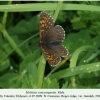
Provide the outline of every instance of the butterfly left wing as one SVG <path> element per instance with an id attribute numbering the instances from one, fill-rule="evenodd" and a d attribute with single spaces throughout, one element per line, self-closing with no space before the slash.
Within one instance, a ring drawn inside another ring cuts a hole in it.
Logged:
<path id="1" fill-rule="evenodd" d="M 41 43 L 44 39 L 46 35 L 48 30 L 52 27 L 54 26 L 54 21 L 52 17 L 48 14 L 45 12 L 41 12 L 40 15 L 40 41 Z"/>
<path id="2" fill-rule="evenodd" d="M 61 62 L 61 58 L 60 57 L 55 51 L 51 49 L 47 46 L 46 45 L 42 45 L 42 49 L 44 54 L 46 58 L 46 59 L 51 66 L 56 66 Z"/>

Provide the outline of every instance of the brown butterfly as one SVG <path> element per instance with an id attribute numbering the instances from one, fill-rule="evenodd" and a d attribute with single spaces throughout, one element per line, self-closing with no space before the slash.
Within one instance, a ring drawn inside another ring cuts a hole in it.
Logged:
<path id="1" fill-rule="evenodd" d="M 68 54 L 68 49 L 67 51 L 66 47 L 62 46 L 61 44 L 65 37 L 65 32 L 63 28 L 59 25 L 54 26 L 54 21 L 52 17 L 48 14 L 45 12 L 41 12 L 40 15 L 40 43 L 38 45 L 41 47 L 44 54 L 46 58 L 46 59 L 51 66 L 57 66 L 61 61 L 61 57 L 66 57 Z"/>

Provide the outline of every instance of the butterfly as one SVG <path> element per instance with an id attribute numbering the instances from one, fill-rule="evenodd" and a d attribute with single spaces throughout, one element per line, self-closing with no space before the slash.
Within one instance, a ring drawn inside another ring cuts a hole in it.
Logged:
<path id="1" fill-rule="evenodd" d="M 62 45 L 61 44 L 63 41 L 65 37 L 65 32 L 63 28 L 59 25 L 54 26 L 54 21 L 52 17 L 47 13 L 45 12 L 41 12 L 40 15 L 40 23 L 39 21 L 40 27 L 40 43 L 38 45 L 41 47 L 44 54 L 46 58 L 46 59 L 51 66 L 57 66 L 61 61 L 61 57 L 65 57 L 68 56 L 68 50 Z"/>

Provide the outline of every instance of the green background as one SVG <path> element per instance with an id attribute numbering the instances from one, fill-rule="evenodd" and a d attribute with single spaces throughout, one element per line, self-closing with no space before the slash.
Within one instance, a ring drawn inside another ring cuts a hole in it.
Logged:
<path id="1" fill-rule="evenodd" d="M 10 1 L 9 2 L 5 1 L 0 1 L 0 88 L 36 88 L 34 89 L 41 88 L 51 88 L 49 89 L 56 88 L 99 88 L 100 86 L 100 74 L 100 61 L 99 63 L 100 57 L 100 21 L 100 2 L 98 1 L 63 1 L 12 1 L 14 2 Z M 40 42 L 39 33 L 39 21 L 40 17 L 39 16 L 41 11 L 44 11 L 51 15 L 54 19 L 55 23 L 55 25 L 60 25 L 64 28 L 66 36 L 64 41 L 62 44 L 68 49 L 69 53 L 68 57 L 66 58 L 62 58 L 62 59 L 61 63 L 57 66 L 56 67 L 52 67 L 46 62 L 45 58 L 42 54 L 42 52 L 41 48 L 36 45 Z"/>

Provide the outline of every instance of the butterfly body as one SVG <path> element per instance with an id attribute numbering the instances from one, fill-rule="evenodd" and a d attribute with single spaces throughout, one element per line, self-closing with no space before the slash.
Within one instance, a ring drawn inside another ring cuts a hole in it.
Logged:
<path id="1" fill-rule="evenodd" d="M 40 43 L 37 45 L 41 47 L 43 52 L 45 56 L 47 61 L 48 61 L 51 66 L 56 66 L 60 63 L 61 59 L 61 55 L 63 57 L 66 57 L 68 54 L 68 50 L 63 46 L 61 44 L 65 37 L 65 32 L 63 28 L 59 25 L 54 26 L 54 21 L 52 17 L 48 14 L 45 12 L 41 12 L 40 17 Z"/>
<path id="2" fill-rule="evenodd" d="M 42 45 L 43 45 L 50 46 L 48 45 L 55 46 L 59 45 L 61 44 L 57 41 L 53 41 L 49 42 L 43 42 Z"/>

